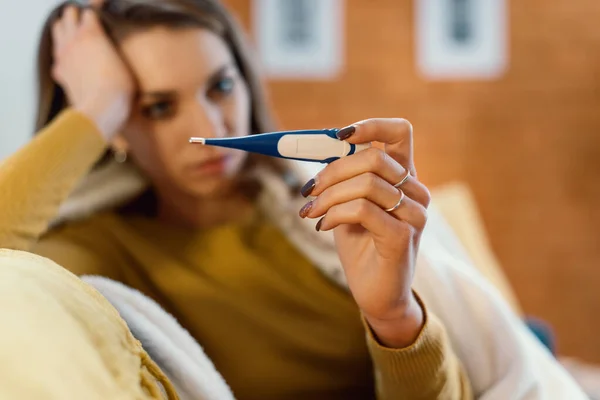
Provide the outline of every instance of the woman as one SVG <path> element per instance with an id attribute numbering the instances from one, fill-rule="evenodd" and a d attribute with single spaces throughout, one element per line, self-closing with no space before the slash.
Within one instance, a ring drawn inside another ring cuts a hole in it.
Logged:
<path id="1" fill-rule="evenodd" d="M 416 262 L 429 199 L 428 190 L 417 180 L 412 160 L 411 127 L 405 120 L 381 119 L 363 121 L 341 130 L 340 139 L 355 143 L 375 141 L 387 144 L 333 163 L 304 185 L 301 193 L 314 199 L 301 207 L 282 177 L 292 176 L 292 166 L 236 152 L 188 145 L 189 136 L 239 136 L 271 130 L 265 102 L 238 28 L 217 1 L 146 1 L 122 0 L 104 2 L 98 13 L 116 47 L 109 42 L 92 11 L 86 10 L 80 19 L 76 7 L 67 7 L 57 21 L 55 13 L 45 30 L 40 57 L 41 99 L 38 128 L 52 124 L 44 133 L 47 144 L 63 154 L 48 155 L 46 169 L 12 182 L 27 181 L 34 198 L 20 204 L 0 231 L 21 232 L 22 237 L 6 236 L 7 247 L 28 248 L 78 274 L 96 274 L 114 279 L 145 292 L 173 314 L 199 342 L 238 398 L 373 398 L 470 398 L 472 387 L 449 343 L 443 325 L 429 309 L 430 303 L 442 312 L 454 344 L 471 378 L 475 395 L 490 398 L 540 398 L 551 391 L 578 395 L 578 391 L 494 296 L 485 294 L 489 286 L 463 271 L 454 270 L 434 255 Z M 487 306 L 486 315 L 495 317 L 495 332 L 469 304 L 448 304 L 461 299 L 440 281 L 446 272 L 459 288 L 470 287 L 469 300 Z M 62 208 L 53 230 L 33 246 L 33 242 L 73 186 L 99 158 L 97 165 Z M 412 291 L 416 264 L 426 296 Z M 512 354 L 505 356 L 486 341 L 499 339 Z M 90 198 L 89 191 L 102 180 L 108 183 Z M 302 225 L 317 217 L 316 230 L 310 232 Z M 112 148 L 105 156 L 97 131 Z M 290 218 L 289 208 L 297 204 L 301 218 Z M 28 150 L 29 163 L 41 160 Z M 341 290 L 334 282 L 347 284 L 349 291 Z M 426 287 L 437 279 L 439 286 L 432 290 Z"/>

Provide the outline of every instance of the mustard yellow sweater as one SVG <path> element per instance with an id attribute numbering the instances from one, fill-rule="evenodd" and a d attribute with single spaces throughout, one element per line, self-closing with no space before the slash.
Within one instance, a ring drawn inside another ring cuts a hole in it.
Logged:
<path id="1" fill-rule="evenodd" d="M 106 212 L 49 232 L 38 241 L 60 204 L 105 150 L 105 144 L 91 122 L 73 110 L 66 110 L 29 144 L 4 163 L 0 169 L 0 247 L 28 250 L 51 259 L 76 274 L 97 274 L 118 280 L 152 297 L 177 318 L 199 342 L 239 399 L 438 399 L 471 399 L 468 381 L 449 344 L 444 328 L 435 316 L 426 313 L 426 324 L 415 344 L 406 349 L 389 349 L 380 345 L 363 323 L 351 295 L 328 280 L 288 243 L 285 237 L 258 213 L 251 220 L 204 230 L 194 230 L 168 225 L 136 213 Z"/>

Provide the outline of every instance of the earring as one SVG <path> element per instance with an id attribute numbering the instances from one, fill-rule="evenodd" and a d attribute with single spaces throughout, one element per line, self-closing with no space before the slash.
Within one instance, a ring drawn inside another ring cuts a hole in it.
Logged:
<path id="1" fill-rule="evenodd" d="M 127 152 L 124 150 L 114 150 L 113 155 L 114 159 L 116 162 L 121 164 L 126 162 L 127 160 Z"/>

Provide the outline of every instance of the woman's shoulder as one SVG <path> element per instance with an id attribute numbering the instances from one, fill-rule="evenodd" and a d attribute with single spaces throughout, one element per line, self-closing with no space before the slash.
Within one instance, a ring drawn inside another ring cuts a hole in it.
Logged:
<path id="1" fill-rule="evenodd" d="M 71 238 L 75 240 L 95 239 L 97 237 L 105 237 L 105 234 L 110 231 L 111 227 L 118 223 L 118 216 L 116 212 L 112 211 L 105 211 L 74 220 L 68 220 L 62 221 L 58 224 L 51 227 L 40 238 L 39 242 L 61 239 L 66 239 Z"/>
<path id="2" fill-rule="evenodd" d="M 33 247 L 31 252 L 50 259 L 67 269 L 79 275 L 84 274 L 94 274 L 112 277 L 117 279 L 120 274 L 119 269 L 123 259 L 123 248 L 120 244 L 118 235 L 110 234 L 118 227 L 119 219 L 115 212 L 103 212 L 75 221 L 67 221 L 51 228 L 41 237 Z"/>

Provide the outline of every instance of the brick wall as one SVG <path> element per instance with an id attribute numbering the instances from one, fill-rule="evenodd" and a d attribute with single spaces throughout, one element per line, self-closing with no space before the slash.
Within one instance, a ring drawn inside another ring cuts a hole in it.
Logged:
<path id="1" fill-rule="evenodd" d="M 455 180 L 466 181 L 474 191 L 494 248 L 527 313 L 545 318 L 555 326 L 560 352 L 600 363 L 600 319 L 597 311 L 600 307 L 600 22 L 600 2 L 593 0 L 570 2 L 539 0 L 510 2 L 510 70 L 500 81 L 432 83 L 423 80 L 415 69 L 412 2 L 393 0 L 347 0 L 346 37 L 346 68 L 341 78 L 333 82 L 271 82 L 270 93 L 281 125 L 289 129 L 344 125 L 363 118 L 399 116 L 409 118 L 415 127 L 416 159 L 421 179 L 431 186 Z M 251 0 L 227 0 L 248 28 Z"/>

